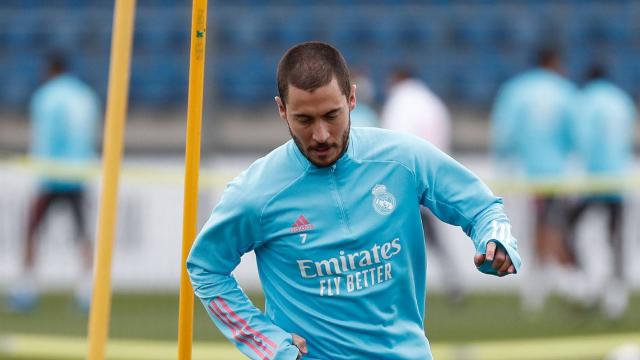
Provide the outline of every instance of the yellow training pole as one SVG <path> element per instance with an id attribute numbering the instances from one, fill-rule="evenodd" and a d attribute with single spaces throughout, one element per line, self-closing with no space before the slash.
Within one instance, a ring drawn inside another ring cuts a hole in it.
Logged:
<path id="1" fill-rule="evenodd" d="M 108 335 L 111 299 L 111 274 L 113 243 L 117 204 L 118 182 L 122 157 L 125 118 L 127 110 L 128 88 L 132 39 L 135 6 L 136 0 L 116 0 L 114 14 L 110 61 L 109 78 L 103 147 L 103 163 L 102 186 L 99 217 L 96 256 L 94 269 L 92 301 L 89 322 L 89 342 L 87 359 L 94 360 L 101 360 L 105 358 L 105 349 Z"/>
<path id="2" fill-rule="evenodd" d="M 178 360 L 190 360 L 192 349 L 193 317 L 194 295 L 185 265 L 187 257 L 196 235 L 197 219 L 197 203 L 201 137 L 205 56 L 207 9 L 207 0 L 193 0 L 191 35 L 190 64 L 188 100 L 187 128 L 185 154 L 185 173 L 183 211 L 183 234 L 179 308 L 178 347 Z"/>

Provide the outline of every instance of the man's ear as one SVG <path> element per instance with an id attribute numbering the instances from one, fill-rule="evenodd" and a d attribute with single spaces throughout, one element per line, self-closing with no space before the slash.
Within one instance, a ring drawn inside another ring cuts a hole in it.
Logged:
<path id="1" fill-rule="evenodd" d="M 352 111 L 356 106 L 357 101 L 356 100 L 356 84 L 353 84 L 351 89 L 351 93 L 349 97 L 348 98 L 349 111 Z"/>
<path id="2" fill-rule="evenodd" d="M 279 114 L 282 120 L 283 120 L 286 122 L 287 122 L 286 113 L 286 108 L 283 101 L 282 100 L 279 96 L 275 96 L 275 101 L 277 105 Z"/>

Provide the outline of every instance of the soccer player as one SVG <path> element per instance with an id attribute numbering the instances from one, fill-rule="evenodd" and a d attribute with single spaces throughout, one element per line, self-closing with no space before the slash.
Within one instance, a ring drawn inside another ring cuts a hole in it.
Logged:
<path id="1" fill-rule="evenodd" d="M 425 243 L 418 205 L 423 204 L 442 220 L 460 226 L 471 237 L 477 252 L 474 261 L 480 271 L 500 276 L 517 273 L 521 262 L 502 203 L 476 176 L 430 144 L 414 136 L 375 128 L 350 128 L 349 113 L 356 105 L 356 87 L 352 85 L 346 63 L 338 50 L 325 43 L 310 42 L 297 45 L 287 51 L 277 67 L 278 95 L 275 99 L 280 116 L 289 129 L 292 139 L 257 161 L 230 183 L 192 248 L 187 265 L 195 292 L 222 333 L 251 359 L 295 359 L 303 355 L 308 359 L 432 359 L 431 352 L 424 330 L 426 283 Z M 264 314 L 252 304 L 231 274 L 243 253 L 255 252 L 266 301 Z"/>
<path id="2" fill-rule="evenodd" d="M 516 76 L 502 86 L 495 101 L 492 116 L 492 143 L 494 154 L 499 164 L 509 166 L 513 160 L 524 169 L 525 176 L 533 181 L 544 180 L 557 180 L 563 177 L 567 168 L 569 154 L 574 148 L 572 116 L 573 106 L 577 89 L 573 84 L 562 76 L 562 66 L 559 54 L 554 48 L 544 48 L 538 52 L 536 68 Z M 549 270 L 551 264 L 557 263 L 570 272 L 573 268 L 574 261 L 564 240 L 564 230 L 566 218 L 566 201 L 559 196 L 551 195 L 536 195 L 533 200 L 536 214 L 535 219 L 534 251 L 536 255 L 536 264 L 540 269 Z M 523 290 L 523 298 L 525 307 L 530 310 L 540 310 L 551 287 L 552 276 L 542 276 L 544 272 L 535 271 L 536 280 L 529 282 Z"/>
<path id="3" fill-rule="evenodd" d="M 30 114 L 32 122 L 30 152 L 33 159 L 64 164 L 79 164 L 94 159 L 99 118 L 99 100 L 94 90 L 67 71 L 65 58 L 58 54 L 53 54 L 48 58 L 47 81 L 34 93 L 30 106 Z M 92 255 L 92 246 L 87 230 L 83 207 L 85 188 L 81 181 L 50 178 L 44 178 L 41 182 L 36 196 L 30 208 L 23 263 L 23 272 L 15 285 L 10 290 L 7 306 L 13 311 L 26 311 L 34 307 L 38 300 L 38 291 L 35 273 L 35 260 L 37 241 L 37 231 L 54 204 L 58 203 L 67 205 L 72 214 L 76 230 L 76 239 L 80 249 L 83 272 L 76 284 L 75 297 L 77 305 L 86 312 L 90 302 Z"/>
<path id="4" fill-rule="evenodd" d="M 593 65 L 587 74 L 588 82 L 582 90 L 576 101 L 576 135 L 578 152 L 588 175 L 595 177 L 617 178 L 627 175 L 633 160 L 633 143 L 636 113 L 633 101 L 629 95 L 606 78 L 606 70 L 601 66 Z M 603 208 L 608 214 L 609 243 L 613 252 L 613 275 L 601 289 L 604 290 L 602 306 L 607 318 L 616 319 L 624 315 L 628 302 L 628 291 L 625 284 L 624 271 L 623 214 L 623 196 L 617 192 L 601 194 L 596 194 L 583 198 L 569 213 L 569 230 L 568 239 L 573 255 L 578 261 L 578 265 L 582 265 L 575 253 L 575 227 L 585 211 L 591 208 Z"/>

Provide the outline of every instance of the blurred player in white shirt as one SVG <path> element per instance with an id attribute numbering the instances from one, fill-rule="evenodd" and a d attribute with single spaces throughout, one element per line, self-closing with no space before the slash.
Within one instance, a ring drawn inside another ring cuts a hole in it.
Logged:
<path id="1" fill-rule="evenodd" d="M 441 99 L 429 89 L 423 81 L 412 76 L 411 71 L 404 69 L 397 69 L 393 74 L 391 80 L 391 87 L 388 99 L 383 108 L 381 126 L 387 129 L 408 132 L 427 140 L 446 153 L 450 152 L 450 138 L 451 128 L 449 112 Z"/>

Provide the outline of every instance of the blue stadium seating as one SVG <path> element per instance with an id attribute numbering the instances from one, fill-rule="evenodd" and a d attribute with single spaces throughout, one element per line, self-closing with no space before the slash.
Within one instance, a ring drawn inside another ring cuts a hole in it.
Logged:
<path id="1" fill-rule="evenodd" d="M 41 60 L 37 57 L 31 57 L 23 55 L 4 57 L 4 64 L 2 73 L 2 84 L 11 84 L 11 86 L 0 86 L 0 101 L 9 108 L 21 109 L 23 110 L 27 108 L 33 91 L 44 78 L 44 74 L 41 67 Z"/>
<path id="2" fill-rule="evenodd" d="M 411 0 L 327 0 L 320 4 L 303 0 L 240 0 L 230 1 L 214 0 L 209 2 L 207 82 L 216 88 L 215 94 L 220 102 L 240 106 L 258 106 L 270 101 L 275 92 L 274 75 L 277 62 L 283 51 L 297 42 L 314 39 L 328 41 L 340 48 L 354 69 L 366 69 L 378 86 L 377 100 L 384 100 L 384 89 L 389 73 L 398 65 L 410 66 L 449 102 L 482 107 L 488 107 L 497 88 L 504 80 L 528 67 L 535 49 L 546 39 L 551 39 L 564 50 L 569 77 L 580 81 L 591 61 L 599 54 L 604 54 L 614 79 L 636 96 L 640 91 L 640 69 L 637 46 L 640 41 L 640 1 L 533 1 L 506 2 L 494 0 L 431 0 L 427 2 Z M 106 87 L 113 4 L 111 0 L 2 0 L 0 5 L 0 66 L 5 70 L 0 76 L 0 106 L 6 109 L 24 109 L 31 91 L 38 84 L 42 56 L 52 49 L 64 50 L 74 54 L 72 68 L 104 94 Z M 131 106 L 168 107 L 181 105 L 186 101 L 191 5 L 189 0 L 138 0 L 131 83 Z"/>

